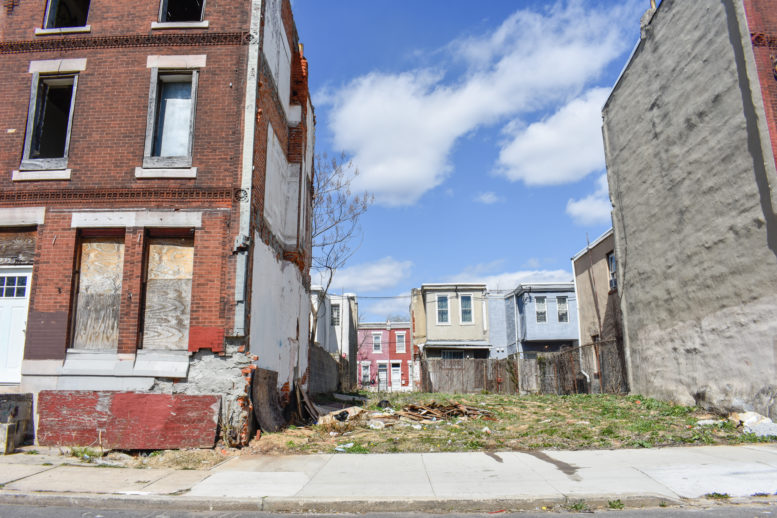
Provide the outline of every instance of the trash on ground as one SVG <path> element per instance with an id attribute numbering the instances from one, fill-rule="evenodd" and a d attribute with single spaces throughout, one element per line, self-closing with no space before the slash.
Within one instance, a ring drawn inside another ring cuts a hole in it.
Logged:
<path id="1" fill-rule="evenodd" d="M 370 429 L 379 430 L 383 429 L 387 426 L 386 425 L 385 423 L 379 420 L 371 419 L 373 420 L 368 421 L 367 425 Z"/>
<path id="2" fill-rule="evenodd" d="M 330 432 L 334 431 L 341 433 L 362 425 L 366 420 L 366 411 L 360 407 L 355 406 L 342 410 L 337 410 L 324 415 L 319 418 L 317 424 Z"/>
<path id="3" fill-rule="evenodd" d="M 492 413 L 486 410 L 475 408 L 459 403 L 455 403 L 444 405 L 433 401 L 426 405 L 419 405 L 411 404 L 407 405 L 400 411 L 395 414 L 417 421 L 428 421 L 447 420 L 455 417 L 491 420 L 495 420 Z"/>
<path id="4" fill-rule="evenodd" d="M 742 426 L 744 433 L 750 433 L 760 437 L 777 437 L 777 423 L 775 423 L 769 418 L 755 412 L 744 412 L 742 413 L 733 413 L 729 418 L 738 426 Z"/>

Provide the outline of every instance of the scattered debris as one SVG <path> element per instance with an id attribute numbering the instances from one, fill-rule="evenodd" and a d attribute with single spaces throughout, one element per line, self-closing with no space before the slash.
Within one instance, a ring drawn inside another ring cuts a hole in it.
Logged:
<path id="1" fill-rule="evenodd" d="M 318 420 L 317 424 L 326 430 L 333 432 L 337 432 L 342 433 L 362 425 L 366 420 L 366 412 L 362 407 L 354 406 L 343 410 L 337 410 L 325 415 L 321 416 Z"/>
<path id="2" fill-rule="evenodd" d="M 732 413 L 729 419 L 735 422 L 738 426 L 742 426 L 744 433 L 750 433 L 760 437 L 777 437 L 777 423 L 775 423 L 769 418 L 755 412 L 746 412 L 742 413 Z"/>
<path id="3" fill-rule="evenodd" d="M 377 406 L 384 409 L 390 407 L 391 405 L 389 401 L 384 399 L 378 402 Z"/>
<path id="4" fill-rule="evenodd" d="M 336 447 L 334 451 L 340 452 L 344 452 L 348 449 L 352 448 L 354 445 L 353 441 Z"/>
<path id="5" fill-rule="evenodd" d="M 486 410 L 475 408 L 459 403 L 455 403 L 443 405 L 433 401 L 427 405 L 417 405 L 413 404 L 407 405 L 400 411 L 395 414 L 417 421 L 426 421 L 447 420 L 455 417 L 491 420 L 495 420 L 492 413 Z"/>
<path id="6" fill-rule="evenodd" d="M 369 421 L 368 421 L 367 425 L 370 429 L 379 430 L 383 429 L 387 426 L 386 425 L 383 421 L 373 419 Z"/>
<path id="7" fill-rule="evenodd" d="M 701 420 L 697 421 L 696 426 L 698 427 L 711 426 L 715 426 L 724 423 L 725 421 L 713 419 L 703 419 L 705 420 Z"/>

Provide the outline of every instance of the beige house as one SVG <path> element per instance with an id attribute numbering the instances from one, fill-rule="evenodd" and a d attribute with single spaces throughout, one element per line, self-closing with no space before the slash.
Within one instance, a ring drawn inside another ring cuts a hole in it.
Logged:
<path id="1" fill-rule="evenodd" d="M 413 289 L 411 293 L 411 313 L 414 350 L 422 357 L 427 358 L 460 359 L 469 358 L 488 358 L 490 347 L 488 325 L 487 289 L 485 284 L 423 284 L 420 289 Z"/>
<path id="2" fill-rule="evenodd" d="M 616 277 L 617 270 L 614 249 L 614 230 L 610 229 L 572 258 L 578 313 L 580 344 L 612 340 L 621 341 L 620 307 Z"/>

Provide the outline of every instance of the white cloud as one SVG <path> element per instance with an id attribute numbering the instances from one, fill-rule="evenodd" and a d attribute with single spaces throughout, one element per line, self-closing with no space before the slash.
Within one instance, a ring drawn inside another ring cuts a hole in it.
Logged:
<path id="1" fill-rule="evenodd" d="M 410 294 L 406 293 L 394 297 L 376 300 L 364 299 L 360 299 L 360 313 L 371 321 L 385 321 L 389 316 L 401 315 L 405 318 L 409 319 Z"/>
<path id="2" fill-rule="evenodd" d="M 398 261 L 389 256 L 373 262 L 364 263 L 345 268 L 336 272 L 330 289 L 331 293 L 350 292 L 361 293 L 393 288 L 408 277 L 413 265 L 411 261 Z"/>
<path id="3" fill-rule="evenodd" d="M 597 180 L 597 190 L 592 194 L 584 198 L 578 200 L 572 199 L 568 200 L 566 211 L 576 224 L 583 226 L 587 226 L 610 223 L 611 219 L 611 213 L 612 207 L 610 202 L 606 174 L 602 174 Z"/>
<path id="4" fill-rule="evenodd" d="M 576 181 L 595 171 L 602 170 L 605 166 L 601 128 L 601 109 L 609 94 L 609 89 L 595 88 L 565 105 L 554 114 L 545 120 L 531 124 L 523 130 L 518 132 L 512 141 L 500 150 L 497 172 L 513 181 L 521 180 L 528 185 L 555 185 Z"/>
<path id="5" fill-rule="evenodd" d="M 543 270 L 537 269 L 495 273 L 484 273 L 492 270 L 495 263 L 490 263 L 486 265 L 476 265 L 466 269 L 460 273 L 449 278 L 446 282 L 471 283 L 485 283 L 489 290 L 512 290 L 522 283 L 538 282 L 569 282 L 573 280 L 573 275 L 569 272 L 561 269 L 555 270 Z"/>
<path id="6" fill-rule="evenodd" d="M 493 192 L 484 192 L 476 196 L 474 200 L 477 202 L 488 205 L 497 203 L 503 201 L 503 198 L 500 197 Z"/>
<path id="7" fill-rule="evenodd" d="M 372 191 L 378 203 L 391 206 L 413 204 L 427 191 L 442 183 L 451 170 L 450 152 L 457 139 L 482 126 L 503 123 L 507 119 L 550 108 L 567 101 L 600 75 L 610 62 L 629 48 L 630 43 L 624 28 L 633 29 L 642 2 L 629 0 L 615 7 L 594 8 L 580 0 L 557 3 L 540 13 L 527 10 L 518 10 L 492 33 L 451 42 L 442 54 L 438 69 L 418 69 L 396 74 L 374 72 L 357 78 L 335 91 L 327 92 L 331 115 L 328 123 L 334 137 L 334 145 L 352 156 L 361 173 L 354 183 L 354 188 Z M 459 77 L 447 77 L 455 60 L 465 60 L 471 67 Z"/>

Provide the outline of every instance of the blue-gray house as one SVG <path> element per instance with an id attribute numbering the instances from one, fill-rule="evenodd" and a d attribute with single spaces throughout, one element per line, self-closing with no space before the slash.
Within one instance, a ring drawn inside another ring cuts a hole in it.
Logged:
<path id="1" fill-rule="evenodd" d="M 522 358 L 536 358 L 538 353 L 559 351 L 565 348 L 577 345 L 579 335 L 577 313 L 577 301 L 573 282 L 567 283 L 538 283 L 522 284 L 505 297 L 505 328 L 507 341 L 506 356 L 517 355 Z"/>

